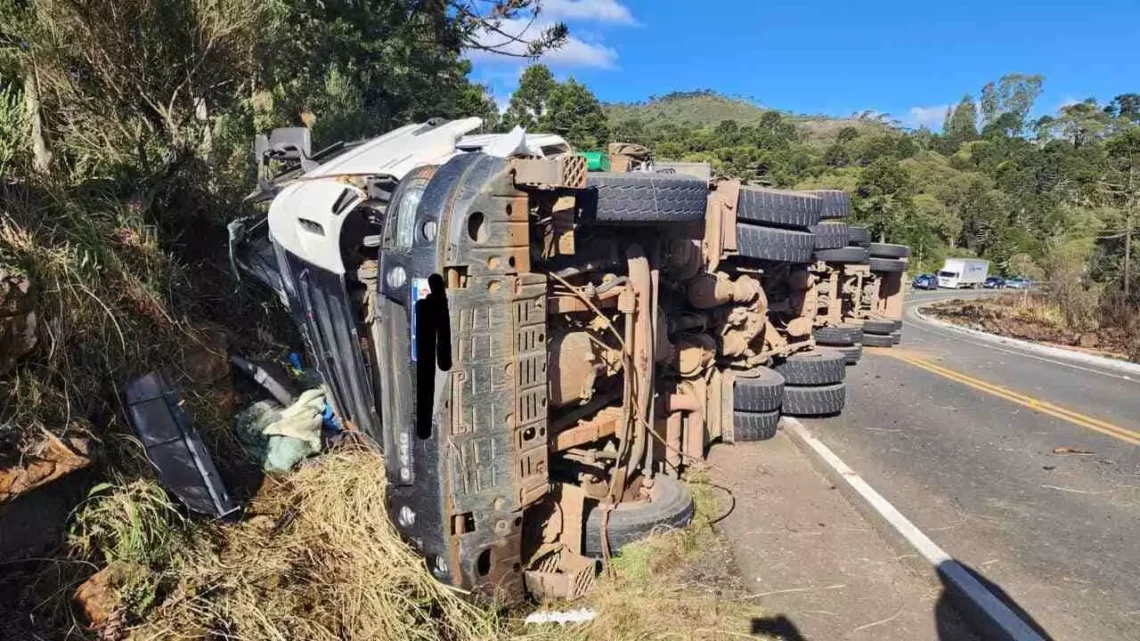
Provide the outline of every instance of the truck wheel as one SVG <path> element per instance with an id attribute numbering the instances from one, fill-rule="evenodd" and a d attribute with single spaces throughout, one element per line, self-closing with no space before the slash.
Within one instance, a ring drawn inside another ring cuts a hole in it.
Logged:
<path id="1" fill-rule="evenodd" d="M 872 257 L 889 258 L 908 258 L 911 254 L 911 248 L 908 246 L 895 244 L 877 243 L 871 242 L 867 247 L 869 252 Z"/>
<path id="2" fill-rule="evenodd" d="M 813 330 L 813 335 L 818 344 L 819 343 L 830 346 L 849 346 L 860 342 L 864 331 L 861 327 L 850 325 L 841 325 L 836 327 L 818 327 Z"/>
<path id="3" fill-rule="evenodd" d="M 806 193 L 811 194 L 819 198 L 822 202 L 822 219 L 831 219 L 846 218 L 851 213 L 849 193 L 841 190 L 813 190 Z"/>
<path id="4" fill-rule="evenodd" d="M 835 347 L 835 349 L 843 353 L 845 357 L 845 364 L 848 366 L 855 365 L 860 360 L 862 353 L 862 343 L 844 347 Z"/>
<path id="5" fill-rule="evenodd" d="M 733 394 L 735 409 L 751 412 L 767 412 L 779 409 L 782 398 L 785 381 L 784 377 L 769 367 L 760 367 L 755 369 L 736 375 Z"/>
<path id="6" fill-rule="evenodd" d="M 737 222 L 737 243 L 739 255 L 750 258 L 795 263 L 811 263 L 814 247 L 814 236 L 809 232 L 765 227 Z"/>
<path id="7" fill-rule="evenodd" d="M 859 264 L 868 262 L 868 251 L 860 247 L 841 247 L 841 248 L 818 250 L 814 252 L 813 260 L 834 263 L 855 263 Z"/>
<path id="8" fill-rule="evenodd" d="M 895 343 L 893 337 L 889 334 L 869 334 L 865 333 L 863 339 L 863 345 L 871 347 L 892 347 Z"/>
<path id="9" fill-rule="evenodd" d="M 840 382 L 829 385 L 815 386 L 786 386 L 782 410 L 785 415 L 798 416 L 820 416 L 833 415 L 841 412 L 845 405 L 845 383 Z"/>
<path id="10" fill-rule="evenodd" d="M 870 319 L 864 321 L 863 326 L 864 334 L 876 334 L 885 335 L 895 331 L 901 329 L 902 325 L 902 320 Z"/>
<path id="11" fill-rule="evenodd" d="M 733 418 L 733 431 L 732 440 L 727 442 L 738 443 L 765 440 L 772 438 L 776 435 L 780 412 L 778 411 L 762 412 L 758 413 L 736 411 Z"/>
<path id="12" fill-rule="evenodd" d="M 768 225 L 805 229 L 818 223 L 822 214 L 823 201 L 818 197 L 806 192 L 799 192 L 750 187 L 745 187 L 740 190 L 737 212 L 738 220 Z"/>
<path id="13" fill-rule="evenodd" d="M 849 244 L 853 246 L 867 247 L 871 242 L 872 238 L 869 230 L 863 227 L 851 226 L 850 229 L 850 237 Z"/>
<path id="14" fill-rule="evenodd" d="M 869 257 L 870 270 L 873 272 L 885 272 L 890 273 L 905 272 L 908 265 L 906 261 L 898 259 Z"/>
<path id="15" fill-rule="evenodd" d="M 809 351 L 793 354 L 774 367 L 775 371 L 782 375 L 785 380 L 785 388 L 795 385 L 824 385 L 837 383 L 843 380 L 845 376 L 845 355 L 833 349 L 823 348 L 816 348 Z"/>
<path id="16" fill-rule="evenodd" d="M 607 531 L 611 553 L 616 554 L 625 546 L 650 534 L 684 527 L 691 522 L 694 510 L 692 495 L 686 485 L 674 478 L 661 474 L 654 477 L 649 501 L 625 502 L 619 504 L 610 514 Z M 595 505 L 589 508 L 586 519 L 582 555 L 602 559 L 602 525 L 603 511 Z"/>
<path id="17" fill-rule="evenodd" d="M 614 173 L 605 172 L 588 173 L 588 189 L 579 195 L 579 210 L 584 219 L 601 224 L 679 222 L 700 221 L 704 219 L 707 203 L 708 187 L 706 182 L 696 177 L 682 174 L 663 174 L 644 172 Z"/>
<path id="18" fill-rule="evenodd" d="M 843 248 L 847 246 L 849 239 L 849 229 L 847 224 L 825 221 L 817 225 L 813 225 L 808 229 L 815 235 L 815 249 L 819 250 L 824 249 L 828 249 Z"/>

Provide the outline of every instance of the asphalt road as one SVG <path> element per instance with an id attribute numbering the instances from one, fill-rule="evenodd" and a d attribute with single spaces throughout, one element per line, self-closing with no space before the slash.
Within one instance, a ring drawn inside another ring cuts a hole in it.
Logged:
<path id="1" fill-rule="evenodd" d="M 912 314 L 915 304 L 955 296 L 954 292 L 917 292 L 908 304 L 902 346 L 868 351 L 859 365 L 848 369 L 848 407 L 841 416 L 804 423 L 945 550 L 999 588 L 1054 639 L 1140 640 L 1140 381 L 1118 373 L 994 344 L 926 324 Z M 1092 454 L 1055 453 L 1058 447 Z"/>

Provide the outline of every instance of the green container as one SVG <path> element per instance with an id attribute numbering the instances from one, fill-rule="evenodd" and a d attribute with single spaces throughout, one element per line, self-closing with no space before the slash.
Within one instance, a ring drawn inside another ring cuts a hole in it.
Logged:
<path id="1" fill-rule="evenodd" d="M 609 156 L 605 153 L 600 151 L 588 151 L 580 153 L 587 159 L 587 170 L 591 172 L 606 172 L 610 171 L 611 165 Z"/>

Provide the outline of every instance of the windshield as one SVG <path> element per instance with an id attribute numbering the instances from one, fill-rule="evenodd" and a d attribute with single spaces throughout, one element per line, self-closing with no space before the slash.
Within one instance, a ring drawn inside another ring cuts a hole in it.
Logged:
<path id="1" fill-rule="evenodd" d="M 958 273 L 947 271 L 941 271 L 937 273 L 940 277 L 947 278 L 953 278 L 958 277 Z"/>

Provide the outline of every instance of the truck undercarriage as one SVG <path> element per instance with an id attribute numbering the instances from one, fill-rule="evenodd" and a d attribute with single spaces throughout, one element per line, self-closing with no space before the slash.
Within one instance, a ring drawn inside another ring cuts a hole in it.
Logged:
<path id="1" fill-rule="evenodd" d="M 856 346 L 897 342 L 907 248 L 874 243 L 844 222 L 850 207 L 843 191 L 793 192 L 742 186 L 739 182 L 652 171 L 623 157 L 624 172 L 590 173 L 582 156 L 529 144 L 519 133 L 479 137 L 477 146 L 461 144 L 471 121 L 412 126 L 377 139 L 372 156 L 354 149 L 283 186 L 263 185 L 274 197 L 265 239 L 237 238 L 236 261 L 277 291 L 294 315 L 345 425 L 370 435 L 385 453 L 390 517 L 440 581 L 509 601 L 529 593 L 570 599 L 590 589 L 600 562 L 655 528 L 682 526 L 694 509 L 680 472 L 703 457 L 710 443 L 755 440 L 773 436 L 780 415 L 834 414 L 845 401 L 844 366 L 857 360 Z M 304 145 L 277 144 L 275 161 L 307 160 Z M 403 152 L 408 145 L 420 154 L 412 162 Z"/>

